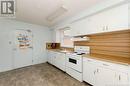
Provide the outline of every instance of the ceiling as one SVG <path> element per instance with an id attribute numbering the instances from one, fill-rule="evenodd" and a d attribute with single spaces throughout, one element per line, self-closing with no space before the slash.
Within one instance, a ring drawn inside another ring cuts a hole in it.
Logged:
<path id="1" fill-rule="evenodd" d="M 47 26 L 52 26 L 58 23 L 62 20 L 72 17 L 78 13 L 84 10 L 85 10 L 99 2 L 103 1 L 105 0 L 17 0 L 16 5 L 17 5 L 16 12 L 16 19 L 35 24 Z M 48 17 L 54 15 L 52 14 L 56 13 L 57 8 L 58 9 L 62 6 L 64 5 L 66 8 L 68 10 L 61 15 L 58 15 L 58 17 L 52 21 L 48 21 L 47 19 Z"/>

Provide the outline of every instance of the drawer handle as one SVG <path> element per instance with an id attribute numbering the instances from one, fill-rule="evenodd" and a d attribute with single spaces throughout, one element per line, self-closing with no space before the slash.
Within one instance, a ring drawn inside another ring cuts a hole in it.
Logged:
<path id="1" fill-rule="evenodd" d="M 86 60 L 89 62 L 91 62 L 91 60 Z"/>
<path id="2" fill-rule="evenodd" d="M 102 65 L 107 66 L 108 66 L 110 65 L 104 64 Z"/>
<path id="3" fill-rule="evenodd" d="M 97 74 L 99 71 L 99 69 L 97 69 Z"/>
<path id="4" fill-rule="evenodd" d="M 119 74 L 119 82 L 121 80 L 121 76 Z"/>
<path id="5" fill-rule="evenodd" d="M 94 71 L 94 76 L 96 73 L 96 71 Z"/>

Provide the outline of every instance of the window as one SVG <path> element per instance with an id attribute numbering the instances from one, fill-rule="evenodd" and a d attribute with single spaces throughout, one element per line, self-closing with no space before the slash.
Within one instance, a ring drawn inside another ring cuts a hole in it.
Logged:
<path id="1" fill-rule="evenodd" d="M 60 42 L 62 47 L 73 47 L 73 41 L 71 36 L 70 33 L 71 32 L 70 29 L 62 29 L 64 30 L 60 30 Z"/>

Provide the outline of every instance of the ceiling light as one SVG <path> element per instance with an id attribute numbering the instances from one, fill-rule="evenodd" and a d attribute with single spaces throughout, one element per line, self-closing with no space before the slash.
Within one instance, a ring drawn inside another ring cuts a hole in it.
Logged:
<path id="1" fill-rule="evenodd" d="M 55 20 L 64 14 L 68 11 L 66 7 L 65 6 L 61 6 L 61 7 L 57 9 L 57 10 L 47 17 L 47 20 L 51 22 Z"/>

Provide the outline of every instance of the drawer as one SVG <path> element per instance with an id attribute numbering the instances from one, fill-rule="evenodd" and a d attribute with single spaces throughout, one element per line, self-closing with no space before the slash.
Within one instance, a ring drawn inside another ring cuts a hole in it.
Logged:
<path id="1" fill-rule="evenodd" d="M 82 57 L 84 58 L 83 61 L 84 62 L 88 62 L 96 65 L 97 66 L 103 67 L 106 68 L 117 71 L 125 73 L 128 73 L 130 71 L 129 67 L 130 68 L 129 66 L 125 65 L 117 64 L 104 61 L 97 60 L 95 59 L 88 58 L 86 57 Z"/>
<path id="2" fill-rule="evenodd" d="M 102 67 L 108 68 L 113 70 L 125 73 L 128 73 L 129 69 L 129 66 L 118 64 L 108 62 L 102 61 L 98 61 L 100 62 Z"/>
<path id="3" fill-rule="evenodd" d="M 75 70 L 68 67 L 67 66 L 66 71 L 67 73 L 74 78 L 80 81 L 81 83 L 83 81 L 82 77 L 82 73 L 79 72 Z"/>
<path id="4" fill-rule="evenodd" d="M 101 64 L 102 63 L 98 62 L 99 61 L 94 59 L 83 57 L 83 62 L 85 62 L 96 65 L 96 66 L 100 66 Z"/>

